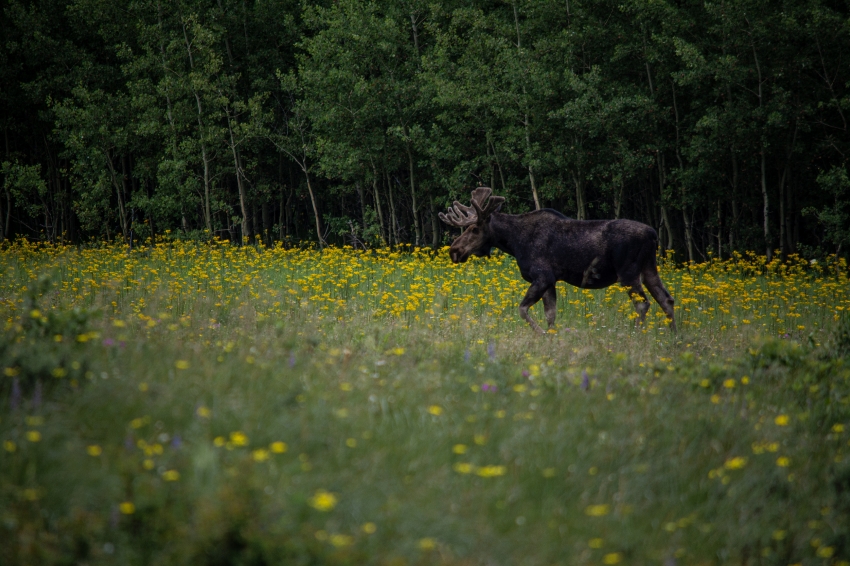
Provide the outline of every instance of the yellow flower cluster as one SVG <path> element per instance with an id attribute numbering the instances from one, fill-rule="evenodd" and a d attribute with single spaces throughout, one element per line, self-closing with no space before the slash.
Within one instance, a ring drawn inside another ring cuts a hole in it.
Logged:
<path id="1" fill-rule="evenodd" d="M 0 288 L 4 297 L 17 297 L 45 273 L 58 277 L 58 291 L 50 308 L 99 307 L 112 314 L 114 326 L 122 328 L 129 324 L 145 329 L 164 327 L 171 331 L 187 325 L 196 306 L 212 307 L 211 311 L 256 321 L 277 320 L 307 310 L 335 320 L 357 312 L 429 323 L 433 320 L 477 322 L 485 315 L 514 324 L 522 324 L 515 310 L 527 287 L 511 257 L 497 252 L 490 258 L 474 258 L 462 266 L 453 265 L 445 250 L 413 249 L 402 252 L 383 249 L 365 251 L 342 247 L 323 250 L 241 247 L 218 241 L 212 243 L 166 242 L 130 251 L 120 245 L 84 248 L 45 245 L 20 241 L 1 251 Z M 807 333 L 830 324 L 850 308 L 850 287 L 843 259 L 813 264 L 795 256 L 786 263 L 764 261 L 764 257 L 737 254 L 730 259 L 680 267 L 661 261 L 661 277 L 676 299 L 679 325 L 720 331 L 749 328 L 768 334 Z M 559 284 L 560 305 L 570 314 L 561 322 L 568 326 L 600 327 L 636 317 L 625 290 L 615 285 L 599 292 Z M 7 326 L 26 316 L 45 317 L 44 309 L 23 313 L 24 300 L 4 299 L 0 305 L 6 312 Z M 656 307 L 646 329 L 664 327 L 664 313 Z M 84 342 L 99 338 L 96 332 L 68 338 Z M 176 360 L 177 370 L 190 369 L 187 360 Z M 220 324 L 211 318 L 210 329 Z"/>

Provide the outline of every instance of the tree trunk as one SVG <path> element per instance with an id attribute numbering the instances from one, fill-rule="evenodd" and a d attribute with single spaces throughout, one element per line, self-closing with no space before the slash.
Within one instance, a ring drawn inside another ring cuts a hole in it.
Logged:
<path id="1" fill-rule="evenodd" d="M 614 199 L 614 205 L 615 219 L 619 219 L 621 214 L 623 196 L 624 192 L 624 186 L 621 182 L 619 186 L 615 192 Z"/>
<path id="2" fill-rule="evenodd" d="M 787 180 L 786 193 L 788 212 L 787 211 L 788 216 L 794 220 L 794 230 L 791 226 L 787 226 L 786 230 L 787 246 L 790 254 L 796 253 L 796 238 L 797 214 L 795 208 L 795 198 L 791 174 L 789 171 L 789 176 Z"/>
<path id="3" fill-rule="evenodd" d="M 204 172 L 204 204 L 205 224 L 208 232 L 212 233 L 212 231 L 210 197 L 210 184 L 211 180 L 210 167 L 210 160 L 207 153 L 205 144 L 202 142 L 202 156 Z"/>
<path id="4" fill-rule="evenodd" d="M 436 207 L 434 202 L 433 195 L 429 192 L 428 199 L 429 197 L 429 206 L 431 219 L 432 237 L 432 243 L 431 245 L 432 249 L 437 249 L 439 242 L 439 228 L 438 217 Z"/>
<path id="5" fill-rule="evenodd" d="M 527 168 L 534 202 L 536 211 L 541 209 L 539 201 L 532 163 L 532 152 L 530 138 L 530 122 L 527 110 L 524 114 L 523 122 L 525 133 Z M 517 39 L 517 50 L 518 56 L 522 52 L 521 43 L 521 39 L 516 2 L 512 3 L 513 8 Z M 522 83 L 523 96 L 527 97 L 527 91 L 524 80 Z"/>
<path id="6" fill-rule="evenodd" d="M 263 232 L 263 241 L 266 246 L 272 246 L 271 238 L 272 240 L 271 229 L 271 213 L 268 202 L 265 201 L 261 203 L 262 226 Z"/>
<path id="7" fill-rule="evenodd" d="M 205 140 L 205 129 L 203 119 L 203 110 L 200 95 L 190 79 L 190 84 L 192 84 L 192 92 L 196 102 L 197 120 L 199 129 L 198 134 L 200 143 L 204 173 L 204 205 L 205 225 L 207 230 L 211 233 L 210 188 L 211 177 L 210 168 L 210 159 L 207 150 Z M 183 28 L 184 39 L 190 64 L 190 69 L 194 71 L 193 57 L 191 46 L 186 28 L 184 23 Z M 170 96 L 167 93 L 168 107 L 168 114 L 174 140 L 174 158 L 176 158 L 176 135 L 173 122 L 171 108 Z M 163 66 L 165 69 L 164 47 L 161 45 L 163 61 Z M 230 128 L 229 119 L 228 115 L 228 125 Z M 231 129 L 231 138 L 233 137 Z"/>
<path id="8" fill-rule="evenodd" d="M 388 195 L 391 213 L 391 233 L 393 236 L 393 244 L 397 246 L 399 242 L 398 224 L 396 212 L 394 204 L 393 194 L 391 180 L 388 172 L 385 171 L 386 179 L 387 183 Z"/>
<path id="9" fill-rule="evenodd" d="M 736 231 L 740 213 L 737 200 L 736 199 L 739 175 L 739 169 L 737 157 L 733 146 L 731 155 L 732 161 L 732 177 L 731 186 L 732 192 L 731 197 L 732 217 L 729 228 L 729 238 L 730 256 L 735 250 L 735 231 Z"/>
<path id="10" fill-rule="evenodd" d="M 280 186 L 279 203 L 280 204 L 278 218 L 278 233 L 279 241 L 284 241 L 285 237 L 286 223 L 287 219 L 286 214 L 286 204 L 284 197 L 284 186 L 281 182 Z"/>
<path id="11" fill-rule="evenodd" d="M 104 150 L 104 155 L 109 169 L 112 182 L 116 191 L 119 210 L 119 219 L 123 236 L 125 241 L 127 240 L 127 222 L 122 191 L 122 186 L 118 181 L 116 172 L 110 156 L 108 150 Z"/>
<path id="12" fill-rule="evenodd" d="M 506 194 L 506 185 L 503 171 L 494 143 L 490 137 L 488 132 L 488 142 L 492 148 L 493 154 L 499 174 L 502 188 L 501 194 Z M 490 187 L 495 188 L 496 187 Z"/>
<path id="13" fill-rule="evenodd" d="M 529 126 L 527 113 L 525 116 L 525 132 L 527 151 L 529 162 L 527 169 L 528 171 L 532 194 L 536 211 L 541 209 L 537 191 L 533 168 L 530 162 L 531 158 L 531 150 Z"/>
<path id="14" fill-rule="evenodd" d="M 788 253 L 786 242 L 786 220 L 785 197 L 785 183 L 787 178 L 789 166 L 787 161 L 780 177 L 779 186 L 779 193 L 778 197 L 779 201 L 780 230 L 779 237 L 781 259 L 784 263 L 787 259 Z"/>
<path id="15" fill-rule="evenodd" d="M 373 180 L 372 185 L 375 204 L 380 230 L 380 236 L 383 245 L 387 245 L 388 237 L 385 237 L 385 223 L 380 199 L 378 177 L 377 169 L 376 168 L 370 157 L 370 161 L 373 171 Z"/>
<path id="16" fill-rule="evenodd" d="M 684 186 L 682 186 L 682 198 L 683 202 L 682 207 L 683 218 L 685 223 L 685 237 L 690 263 L 695 261 L 694 255 L 693 236 L 691 221 L 686 209 L 688 209 Z M 680 134 L 679 117 L 675 87 L 675 83 L 671 80 L 673 106 L 675 119 L 676 142 L 675 151 L 679 166 L 679 171 L 684 172 L 683 160 L 681 156 L 680 147 Z"/>
<path id="17" fill-rule="evenodd" d="M 763 203 L 763 230 L 766 249 L 766 258 L 769 263 L 772 259 L 772 244 L 771 240 L 769 216 L 770 211 L 769 206 L 769 195 L 767 187 L 766 174 L 766 159 L 763 147 L 760 152 L 760 180 Z"/>
<path id="18" fill-rule="evenodd" d="M 723 237 L 722 226 L 722 200 L 718 200 L 717 207 L 717 247 L 717 256 L 718 260 L 722 260 L 722 241 Z"/>
<path id="19" fill-rule="evenodd" d="M 5 220 L 2 211 L 2 207 L 0 207 L 0 241 L 5 240 L 8 236 L 9 208 L 9 193 L 7 187 L 6 179 L 4 177 L 3 182 L 4 191 L 6 195 L 6 200 L 7 204 Z M 6 160 L 9 161 L 9 152 L 10 154 L 8 131 L 8 125 L 4 129 L 5 155 Z"/>
<path id="20" fill-rule="evenodd" d="M 673 229 L 669 217 L 667 207 L 665 203 L 664 191 L 666 184 L 666 160 L 662 152 L 656 152 L 656 159 L 658 167 L 659 186 L 660 196 L 659 200 L 663 227 L 667 235 L 667 240 L 666 244 L 662 244 L 662 253 L 666 258 L 666 251 L 672 249 L 674 245 Z M 663 240 L 663 236 L 659 233 L 659 237 Z"/>
<path id="21" fill-rule="evenodd" d="M 763 229 L 766 252 L 766 257 L 768 262 L 772 261 L 772 244 L 770 230 L 770 220 L 769 216 L 770 210 L 769 194 L 767 189 L 765 145 L 764 140 L 760 140 L 760 181 L 763 203 Z M 759 109 L 763 107 L 762 75 L 756 49 L 754 43 L 751 45 L 757 72 L 758 88 L 757 96 Z"/>
<path id="22" fill-rule="evenodd" d="M 583 220 L 587 219 L 587 213 L 585 199 L 585 182 L 580 171 L 571 173 L 574 181 L 576 198 L 576 215 L 578 220 Z"/>
<path id="23" fill-rule="evenodd" d="M 325 244 L 322 234 L 322 232 L 319 211 L 318 212 L 317 204 L 308 170 L 306 167 L 302 167 L 305 176 L 313 211 L 318 241 L 320 248 L 323 248 Z"/>
<path id="24" fill-rule="evenodd" d="M 683 206 L 682 211 L 685 228 L 685 236 L 689 259 L 689 262 L 693 263 L 695 261 L 692 226 L 692 221 L 688 213 L 687 206 Z"/>
<path id="25" fill-rule="evenodd" d="M 364 234 L 366 229 L 366 212 L 364 195 L 364 191 L 360 181 L 357 181 L 355 184 L 356 191 L 360 202 L 361 220 L 361 227 Z"/>
<path id="26" fill-rule="evenodd" d="M 418 209 L 415 189 L 414 164 L 410 142 L 407 141 L 406 146 L 408 158 L 410 182 L 410 190 L 412 202 L 412 214 L 414 223 L 415 241 L 415 245 L 419 247 L 421 240 L 421 232 L 418 214 Z M 404 128 L 405 136 L 409 139 L 409 135 L 406 125 Z"/>

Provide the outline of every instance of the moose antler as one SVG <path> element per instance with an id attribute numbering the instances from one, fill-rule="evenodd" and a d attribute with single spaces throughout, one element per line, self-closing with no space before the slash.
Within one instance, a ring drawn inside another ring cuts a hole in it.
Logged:
<path id="1" fill-rule="evenodd" d="M 472 193 L 472 207 L 465 206 L 457 201 L 453 201 L 453 206 L 449 207 L 446 214 L 442 213 L 438 214 L 439 218 L 444 222 L 451 225 L 462 228 L 484 221 L 494 212 L 499 209 L 504 202 L 506 198 L 498 196 L 491 196 L 493 190 L 488 187 L 478 187 Z"/>
<path id="2" fill-rule="evenodd" d="M 454 226 L 463 228 L 475 224 L 478 220 L 478 215 L 474 208 L 463 205 L 457 201 L 454 201 L 453 206 L 448 208 L 446 214 L 440 213 L 438 215 L 441 220 L 446 223 Z"/>

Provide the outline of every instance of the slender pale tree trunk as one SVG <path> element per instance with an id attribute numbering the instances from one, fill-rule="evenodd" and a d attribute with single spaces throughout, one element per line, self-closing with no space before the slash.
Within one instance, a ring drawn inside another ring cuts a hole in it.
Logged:
<path id="1" fill-rule="evenodd" d="M 624 191 L 624 185 L 621 180 L 618 188 L 615 193 L 614 197 L 615 219 L 619 219 L 621 216 L 622 202 Z"/>
<path id="2" fill-rule="evenodd" d="M 685 225 L 685 235 L 687 248 L 690 262 L 695 262 L 692 226 L 691 218 L 688 213 L 688 208 L 686 202 L 684 185 L 682 188 L 683 198 L 682 212 Z M 685 172 L 680 150 L 680 134 L 679 115 L 678 111 L 675 87 L 675 83 L 671 80 L 676 136 L 676 144 L 675 148 L 680 172 Z"/>
<path id="3" fill-rule="evenodd" d="M 431 219 L 432 236 L 432 240 L 431 247 L 436 250 L 439 242 L 439 229 L 437 212 L 433 197 L 433 195 L 429 192 L 428 196 L 429 200 L 429 207 Z"/>
<path id="4" fill-rule="evenodd" d="M 316 229 L 317 231 L 317 236 L 320 248 L 324 248 L 325 242 L 323 238 L 320 217 L 314 192 L 312 186 L 309 172 L 307 167 L 302 167 L 303 173 L 304 173 L 313 210 Z M 306 159 L 305 164 L 306 166 Z"/>
<path id="5" fill-rule="evenodd" d="M 110 174 L 113 185 L 116 191 L 119 210 L 119 219 L 123 236 L 126 242 L 128 233 L 127 226 L 127 220 L 122 192 L 122 185 L 118 181 L 113 162 L 108 150 L 104 150 L 104 155 Z"/>
<path id="6" fill-rule="evenodd" d="M 537 190 L 533 167 L 529 161 L 528 167 L 528 171 L 532 194 L 536 210 L 540 210 L 541 208 Z M 528 117 L 526 114 L 526 143 L 528 150 L 529 160 L 531 156 L 531 148 L 528 121 Z"/>
<path id="7" fill-rule="evenodd" d="M 587 213 L 585 199 L 585 183 L 582 175 L 580 171 L 571 173 L 575 185 L 576 205 L 576 211 L 577 219 L 582 220 L 587 219 Z"/>
<path id="8" fill-rule="evenodd" d="M 662 244 L 662 253 L 666 255 L 666 251 L 673 248 L 673 232 L 668 213 L 668 209 L 665 203 L 664 192 L 666 185 L 666 160 L 662 152 L 658 151 L 656 154 L 656 159 L 658 167 L 659 186 L 660 196 L 659 200 L 663 230 L 667 234 L 666 242 Z M 663 235 L 659 234 L 663 242 L 664 242 Z"/>
<path id="9" fill-rule="evenodd" d="M 766 165 L 765 144 L 764 139 L 760 139 L 760 146 L 759 156 L 760 168 L 760 183 L 763 202 L 763 228 L 766 253 L 766 257 L 768 262 L 772 260 L 773 253 L 770 229 L 770 202 L 766 176 Z M 760 110 L 763 106 L 762 75 L 756 49 L 754 44 L 751 45 L 757 72 L 758 88 L 757 96 Z"/>
<path id="10" fill-rule="evenodd" d="M 233 129 L 233 118 L 230 113 L 230 109 L 228 107 L 225 112 L 228 128 L 230 140 L 230 146 L 233 157 L 240 202 L 240 211 L 242 215 L 241 230 L 241 242 L 244 243 L 246 238 L 250 237 L 249 218 L 247 207 L 247 195 L 243 180 L 243 175 L 240 157 L 238 152 Z"/>
<path id="11" fill-rule="evenodd" d="M 794 130 L 789 144 L 783 170 L 780 177 L 779 188 L 780 226 L 780 245 L 782 262 L 786 260 L 789 252 L 789 247 L 787 243 L 787 217 L 786 204 L 787 198 L 786 183 L 790 181 L 790 162 L 796 140 L 797 128 L 797 122 L 795 118 Z"/>
<path id="12" fill-rule="evenodd" d="M 717 216 L 718 220 L 717 233 L 717 254 L 718 260 L 722 260 L 722 241 L 723 237 L 722 226 L 722 200 L 718 200 L 717 207 Z"/>
<path id="13" fill-rule="evenodd" d="M 503 170 L 496 150 L 495 145 L 488 131 L 488 142 L 492 149 L 493 153 L 493 157 L 495 161 L 498 170 L 502 188 L 502 194 L 506 194 L 506 185 Z"/>
<path id="14" fill-rule="evenodd" d="M 410 184 L 410 191 L 412 202 L 412 214 L 414 223 L 415 241 L 415 245 L 419 247 L 421 240 L 421 232 L 418 214 L 418 210 L 415 187 L 415 181 L 414 162 L 409 137 L 408 127 L 404 126 L 405 135 L 408 139 L 406 147 L 408 157 Z"/>
<path id="15" fill-rule="evenodd" d="M 198 130 L 204 173 L 204 213 L 206 229 L 211 233 L 212 229 L 211 220 L 210 195 L 211 172 L 210 169 L 211 162 L 206 145 L 205 136 L 206 131 L 203 119 L 203 108 L 200 94 L 194 84 L 190 77 L 189 82 L 192 86 L 192 90 L 196 103 Z M 185 24 L 184 22 L 183 27 L 184 39 L 190 64 L 190 72 L 194 71 L 193 55 Z M 169 97 L 169 109 L 168 107 L 169 119 L 171 120 L 171 106 Z M 163 55 L 163 65 L 164 63 L 164 48 L 161 44 L 161 48 Z M 172 121 L 172 130 L 174 129 Z M 176 141 L 176 135 L 173 136 Z"/>
<path id="16" fill-rule="evenodd" d="M 3 183 L 4 191 L 6 195 L 7 208 L 4 222 L 2 211 L 0 211 L 0 241 L 5 240 L 8 236 L 9 210 L 9 192 L 7 188 L 6 180 L 4 175 Z M 4 126 L 5 157 L 8 162 L 10 151 L 8 132 L 8 126 Z"/>
<path id="17" fill-rule="evenodd" d="M 132 192 L 128 187 L 130 178 L 132 174 L 132 170 L 127 165 L 128 158 L 124 156 L 121 157 L 122 175 L 122 190 L 126 200 L 127 195 L 132 196 Z M 129 218 L 125 220 L 126 222 L 127 234 L 132 245 L 132 219 Z M 59 186 L 57 182 L 57 189 Z"/>
<path id="18" fill-rule="evenodd" d="M 540 210 L 541 206 L 539 201 L 532 162 L 532 148 L 530 136 L 530 122 L 528 112 L 526 111 L 523 118 L 523 122 L 525 133 L 527 167 L 534 202 L 536 210 Z M 513 5 L 517 38 L 517 50 L 518 56 L 522 54 L 521 42 L 521 38 L 516 1 Z M 522 82 L 522 90 L 527 105 L 527 91 L 524 80 Z"/>
<path id="19" fill-rule="evenodd" d="M 399 243 L 398 222 L 394 203 L 391 179 L 390 180 L 389 172 L 385 171 L 387 186 L 388 197 L 390 206 L 391 216 L 391 233 L 393 236 L 393 245 L 398 245 Z"/>
<path id="20" fill-rule="evenodd" d="M 787 259 L 788 251 L 786 243 L 786 218 L 785 195 L 785 184 L 788 173 L 788 163 L 786 163 L 779 180 L 779 193 L 778 197 L 779 201 L 780 231 L 779 237 L 781 258 L 783 262 Z"/>
<path id="21" fill-rule="evenodd" d="M 373 178 L 372 182 L 373 192 L 380 230 L 380 235 L 383 245 L 386 245 L 388 240 L 385 236 L 385 225 L 382 208 L 380 200 L 379 179 L 377 169 L 370 154 L 370 161 L 373 171 Z"/>
<path id="22" fill-rule="evenodd" d="M 766 160 L 764 148 L 760 149 L 760 178 L 761 190 L 763 201 L 763 227 L 767 261 L 770 262 L 772 259 L 772 249 L 770 227 L 769 217 L 770 211 L 770 204 L 766 178 Z"/>
<path id="23" fill-rule="evenodd" d="M 695 261 L 694 252 L 692 220 L 688 212 L 688 207 L 683 204 L 682 211 L 685 227 L 685 233 L 689 259 L 690 263 Z"/>

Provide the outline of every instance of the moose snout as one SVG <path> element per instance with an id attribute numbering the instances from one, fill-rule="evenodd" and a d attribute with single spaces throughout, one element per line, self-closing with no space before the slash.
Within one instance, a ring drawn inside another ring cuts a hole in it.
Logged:
<path id="1" fill-rule="evenodd" d="M 449 254 L 452 261 L 455 264 L 464 262 L 466 258 L 465 253 L 461 250 L 454 247 L 450 247 Z"/>

